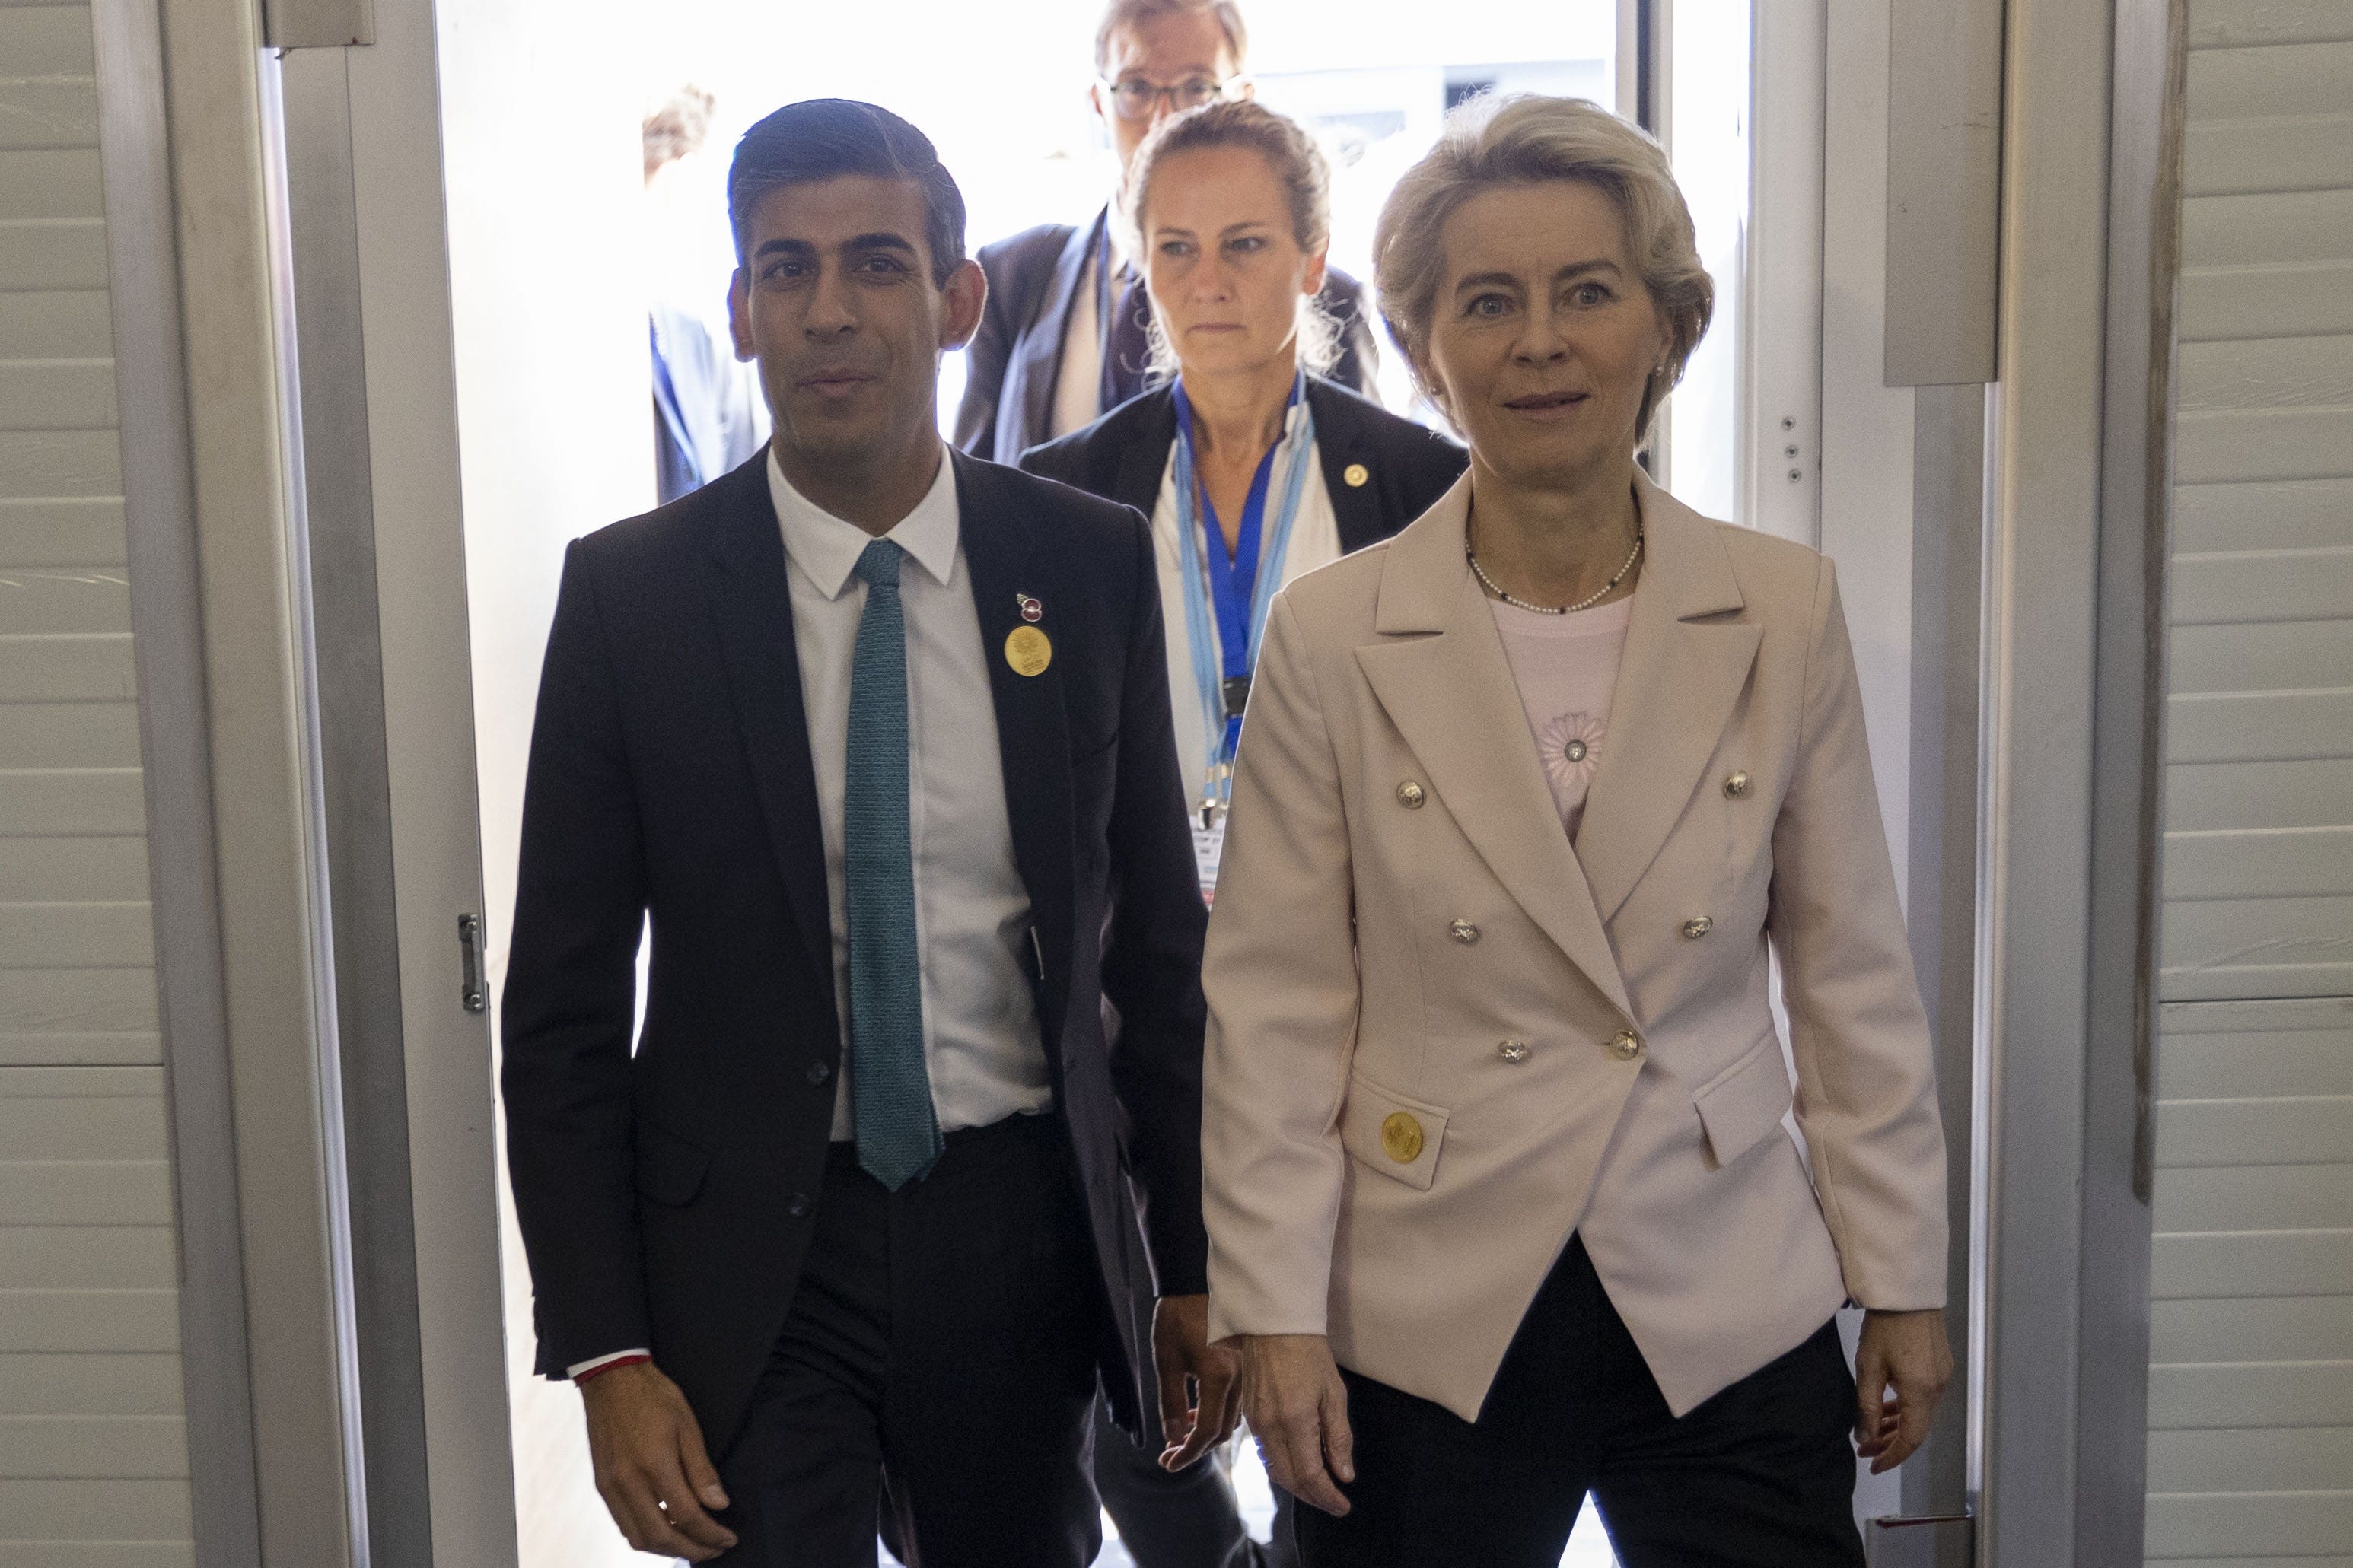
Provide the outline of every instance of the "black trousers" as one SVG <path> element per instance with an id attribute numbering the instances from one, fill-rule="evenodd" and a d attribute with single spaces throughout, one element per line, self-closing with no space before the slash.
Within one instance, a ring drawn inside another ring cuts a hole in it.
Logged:
<path id="1" fill-rule="evenodd" d="M 907 1568 L 1087 1568 L 1101 1545 L 1100 1516 L 1086 1470 L 1087 1437 L 1105 1301 L 1066 1142 L 1056 1119 L 1040 1115 L 951 1133 L 933 1172 L 893 1194 L 864 1173 L 848 1144 L 830 1152 L 811 1251 L 743 1428 L 718 1465 L 733 1506 L 719 1516 L 740 1538 L 719 1561 L 734 1568 L 874 1568 L 879 1516 Z"/>
<path id="2" fill-rule="evenodd" d="M 1525 1315 L 1476 1422 L 1345 1369 L 1357 1479 L 1345 1489 L 1352 1512 L 1337 1519 L 1303 1504 L 1296 1512 L 1305 1568 L 1390 1568 L 1402 1563 L 1473 1563 L 1494 1568 L 1556 1568 L 1588 1491 L 1594 1494 L 1616 1553 L 1627 1568 L 1862 1568 L 1864 1557 L 1851 1510 L 1855 1462 L 1849 1437 L 1855 1389 L 1832 1321 L 1796 1349 L 1675 1419 L 1577 1239 L 1574 1237 Z"/>
<path id="3" fill-rule="evenodd" d="M 1135 1444 L 1115 1425 L 1107 1401 L 1099 1398 L 1094 1417 L 1092 1474 L 1099 1495 L 1136 1568 L 1298 1568 L 1290 1515 L 1294 1504 L 1286 1493 L 1274 1487 L 1275 1515 L 1271 1544 L 1257 1543 L 1247 1533 L 1223 1453 L 1214 1454 L 1173 1475 L 1159 1467 L 1157 1454 Z"/>

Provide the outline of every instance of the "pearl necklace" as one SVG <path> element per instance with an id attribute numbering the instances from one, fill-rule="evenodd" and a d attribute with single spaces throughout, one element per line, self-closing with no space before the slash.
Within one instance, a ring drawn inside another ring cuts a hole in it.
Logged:
<path id="1" fill-rule="evenodd" d="M 1644 545 L 1644 530 L 1639 522 L 1635 541 L 1623 564 L 1600 590 L 1574 605 L 1560 606 L 1536 605 L 1515 597 L 1504 590 L 1484 571 L 1466 540 L 1466 558 L 1472 571 L 1483 586 L 1504 603 L 1521 609 L 1548 616 L 1563 616 L 1588 609 L 1615 590 L 1632 568 Z"/>

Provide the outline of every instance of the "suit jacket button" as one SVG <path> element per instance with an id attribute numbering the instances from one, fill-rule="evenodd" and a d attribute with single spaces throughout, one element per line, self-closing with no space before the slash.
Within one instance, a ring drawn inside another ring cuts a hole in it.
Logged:
<path id="1" fill-rule="evenodd" d="M 1397 791 L 1398 799 L 1407 809 L 1418 809 L 1424 804 L 1426 797 L 1424 787 L 1417 781 L 1408 780 L 1399 784 Z"/>
<path id="2" fill-rule="evenodd" d="M 787 1211 L 789 1215 L 796 1218 L 804 1217 L 810 1212 L 810 1201 L 805 1194 L 796 1193 L 790 1195 L 787 1205 Z"/>
<path id="3" fill-rule="evenodd" d="M 1525 1061 L 1528 1058 L 1530 1048 L 1525 1042 L 1506 1039 L 1499 1044 L 1498 1054 L 1504 1062 L 1515 1064 Z"/>
<path id="4" fill-rule="evenodd" d="M 1724 782 L 1724 792 L 1727 796 L 1736 798 L 1743 796 L 1747 793 L 1750 784 L 1750 775 L 1744 770 L 1737 770 L 1729 774 Z"/>
<path id="5" fill-rule="evenodd" d="M 1641 1037 L 1631 1029 L 1620 1029 L 1609 1039 L 1607 1047 L 1612 1055 L 1620 1060 L 1631 1060 L 1640 1055 L 1644 1047 Z"/>
<path id="6" fill-rule="evenodd" d="M 1468 945 L 1477 942 L 1482 933 L 1478 927 L 1466 920 L 1457 919 L 1450 926 L 1450 934 L 1459 942 Z"/>
<path id="7" fill-rule="evenodd" d="M 1384 1152 L 1394 1163 L 1409 1165 L 1416 1161 L 1425 1146 L 1425 1133 L 1418 1119 L 1406 1111 L 1397 1111 L 1387 1117 L 1381 1124 L 1380 1134 Z"/>
<path id="8" fill-rule="evenodd" d="M 806 1072 L 807 1080 L 813 1085 L 821 1085 L 830 1078 L 832 1069 L 829 1064 L 823 1061 L 811 1063 Z"/>
<path id="9" fill-rule="evenodd" d="M 1682 934 L 1687 939 L 1698 939 L 1707 934 L 1714 928 L 1712 917 L 1703 915 L 1685 921 L 1682 927 Z"/>

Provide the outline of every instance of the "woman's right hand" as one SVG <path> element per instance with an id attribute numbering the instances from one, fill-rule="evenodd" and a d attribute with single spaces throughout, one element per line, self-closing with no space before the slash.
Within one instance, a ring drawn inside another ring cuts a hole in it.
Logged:
<path id="1" fill-rule="evenodd" d="M 1302 1500 L 1335 1516 L 1346 1515 L 1351 1506 L 1339 1487 L 1355 1479 L 1345 1388 L 1324 1335 L 1241 1336 L 1243 1409 L 1271 1480 Z"/>

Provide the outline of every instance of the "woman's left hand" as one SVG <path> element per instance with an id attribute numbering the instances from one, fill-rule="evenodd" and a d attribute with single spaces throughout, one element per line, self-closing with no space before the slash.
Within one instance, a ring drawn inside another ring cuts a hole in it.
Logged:
<path id="1" fill-rule="evenodd" d="M 1882 1474 L 1897 1467 L 1923 1444 L 1936 1409 L 1950 1380 L 1954 1364 L 1947 1336 L 1943 1309 L 1905 1311 L 1867 1311 L 1856 1355 L 1857 1439 L 1859 1455 L 1872 1461 L 1872 1474 Z"/>

